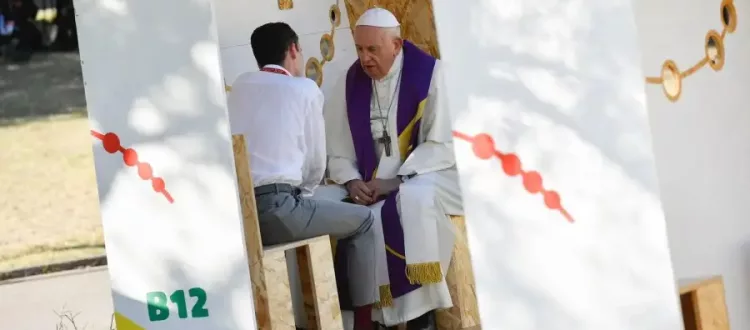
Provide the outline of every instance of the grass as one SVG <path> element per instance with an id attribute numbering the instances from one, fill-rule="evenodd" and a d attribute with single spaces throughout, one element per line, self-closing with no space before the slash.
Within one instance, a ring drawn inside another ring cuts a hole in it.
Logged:
<path id="1" fill-rule="evenodd" d="M 0 211 L 0 272 L 22 267 L 34 266 L 104 254 L 104 247 L 98 205 L 97 187 L 93 167 L 91 139 L 87 119 L 81 114 L 59 115 L 20 121 L 0 121 Z"/>

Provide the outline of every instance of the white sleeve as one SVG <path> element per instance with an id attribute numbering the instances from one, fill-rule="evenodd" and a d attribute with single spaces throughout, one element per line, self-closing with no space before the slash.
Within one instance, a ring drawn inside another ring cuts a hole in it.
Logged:
<path id="1" fill-rule="evenodd" d="M 307 150 L 303 175 L 303 180 L 300 188 L 303 190 L 303 195 L 311 195 L 315 189 L 321 182 L 324 176 L 326 165 L 326 144 L 325 127 L 323 115 L 324 96 L 320 90 L 316 85 L 316 94 L 309 100 L 304 123 L 304 137 Z"/>
<path id="2" fill-rule="evenodd" d="M 447 101 L 445 97 L 445 90 L 440 60 L 436 61 L 427 101 L 425 107 L 421 124 L 419 137 L 420 143 L 407 158 L 400 168 L 398 174 L 403 176 L 417 174 L 421 174 L 439 171 L 455 167 L 455 156 L 453 148 L 452 125 Z"/>
<path id="3" fill-rule="evenodd" d="M 325 105 L 324 114 L 326 129 L 327 150 L 328 156 L 328 173 L 331 180 L 338 184 L 344 184 L 349 181 L 355 179 L 361 179 L 357 166 L 356 155 L 349 126 L 346 101 L 346 72 L 344 76 L 338 81 Z"/>

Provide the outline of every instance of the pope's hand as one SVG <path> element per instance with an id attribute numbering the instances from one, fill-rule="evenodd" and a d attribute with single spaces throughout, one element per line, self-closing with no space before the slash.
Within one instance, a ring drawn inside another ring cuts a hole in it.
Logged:
<path id="1" fill-rule="evenodd" d="M 362 205 L 371 205 L 374 201 L 374 196 L 372 189 L 364 181 L 357 179 L 350 181 L 346 183 L 346 188 L 350 196 L 355 203 Z"/>
<path id="2" fill-rule="evenodd" d="M 373 196 L 377 197 L 389 194 L 397 189 L 401 183 L 401 181 L 398 177 L 393 179 L 374 179 L 367 183 L 367 185 L 373 192 Z"/>

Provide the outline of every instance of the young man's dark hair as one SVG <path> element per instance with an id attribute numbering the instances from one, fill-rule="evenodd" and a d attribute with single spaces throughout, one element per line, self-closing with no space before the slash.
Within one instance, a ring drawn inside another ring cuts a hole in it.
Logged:
<path id="1" fill-rule="evenodd" d="M 251 36 L 251 46 L 258 65 L 261 68 L 267 65 L 282 65 L 291 46 L 294 46 L 296 51 L 299 51 L 299 39 L 297 34 L 288 24 L 281 22 L 271 22 L 263 25 L 255 29 Z"/>

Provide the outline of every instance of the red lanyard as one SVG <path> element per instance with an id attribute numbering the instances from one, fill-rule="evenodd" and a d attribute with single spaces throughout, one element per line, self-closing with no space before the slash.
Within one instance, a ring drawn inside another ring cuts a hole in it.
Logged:
<path id="1" fill-rule="evenodd" d="M 266 72 L 279 74 L 291 76 L 290 75 L 287 71 L 281 69 L 270 67 L 265 67 L 260 70 Z"/>

